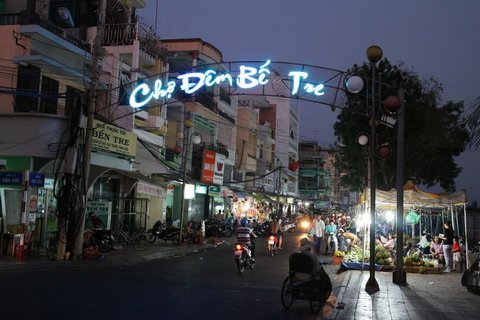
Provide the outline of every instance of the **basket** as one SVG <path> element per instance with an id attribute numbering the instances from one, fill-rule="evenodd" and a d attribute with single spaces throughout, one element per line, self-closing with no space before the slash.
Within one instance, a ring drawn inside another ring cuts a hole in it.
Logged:
<path id="1" fill-rule="evenodd" d="M 332 263 L 332 264 L 336 265 L 340 265 L 341 264 L 343 260 L 343 256 L 333 256 Z"/>

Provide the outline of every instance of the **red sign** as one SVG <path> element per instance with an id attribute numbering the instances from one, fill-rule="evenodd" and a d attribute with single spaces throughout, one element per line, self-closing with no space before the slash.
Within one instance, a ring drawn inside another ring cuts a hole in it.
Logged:
<path id="1" fill-rule="evenodd" d="M 210 150 L 206 149 L 204 150 L 202 167 L 201 182 L 209 184 L 213 184 L 215 171 L 216 153 L 217 152 Z"/>

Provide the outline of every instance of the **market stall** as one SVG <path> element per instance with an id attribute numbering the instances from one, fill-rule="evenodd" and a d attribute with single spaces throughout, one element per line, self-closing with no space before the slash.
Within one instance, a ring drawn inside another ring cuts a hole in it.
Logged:
<path id="1" fill-rule="evenodd" d="M 454 231 L 458 234 L 464 234 L 465 242 L 465 248 L 468 252 L 468 242 L 466 220 L 466 195 L 465 191 L 450 193 L 432 193 L 423 191 L 416 187 L 410 183 L 406 183 L 404 190 L 404 233 L 411 239 L 420 235 L 423 230 L 430 228 L 431 231 L 433 226 L 422 225 L 422 220 L 424 224 L 428 221 L 432 223 L 431 218 L 434 214 L 441 231 L 444 222 L 448 220 L 452 221 Z M 395 188 L 389 191 L 376 190 L 376 208 L 377 216 L 381 216 L 383 212 L 395 212 L 397 207 L 397 193 Z M 404 259 L 404 263 L 407 269 L 425 271 L 438 269 L 438 262 L 426 255 L 425 257 L 419 256 L 412 256 Z M 369 263 L 368 259 L 369 255 L 368 250 L 365 246 L 362 248 L 358 248 L 344 257 L 343 267 L 357 269 L 360 267 L 364 268 L 363 263 Z M 376 267 L 383 270 L 393 266 L 393 254 L 382 252 L 382 248 L 378 246 L 375 248 L 376 254 Z M 370 190 L 367 189 L 361 198 L 361 202 L 357 211 L 357 216 L 363 216 L 368 218 L 369 207 L 368 209 Z M 368 229 L 370 225 L 369 221 L 365 221 L 364 229 L 358 231 L 366 235 L 370 233 Z M 420 219 L 420 217 L 430 217 L 430 219 Z M 362 217 L 357 217 L 357 221 L 361 221 Z M 392 225 L 396 222 L 392 218 Z"/>

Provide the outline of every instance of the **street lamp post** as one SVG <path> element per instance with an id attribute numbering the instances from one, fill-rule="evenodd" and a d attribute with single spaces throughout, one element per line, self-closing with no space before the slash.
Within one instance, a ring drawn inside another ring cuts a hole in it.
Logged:
<path id="1" fill-rule="evenodd" d="M 188 151 L 189 141 L 191 140 L 193 144 L 198 144 L 201 142 L 201 138 L 199 134 L 195 132 L 189 135 L 189 129 L 193 126 L 192 120 L 187 118 L 184 122 L 183 149 L 182 160 L 182 176 L 181 193 L 179 225 L 180 230 L 179 239 L 179 244 L 182 243 L 183 239 L 184 215 L 185 190 L 187 171 Z"/>
<path id="2" fill-rule="evenodd" d="M 376 167 L 375 162 L 376 140 L 376 126 L 377 122 L 376 117 L 376 100 L 375 96 L 376 94 L 375 90 L 376 84 L 376 63 L 381 59 L 383 54 L 382 49 L 378 46 L 373 45 L 368 48 L 366 52 L 368 60 L 370 61 L 372 69 L 371 100 L 371 110 L 370 121 L 371 131 L 370 136 L 371 140 L 370 147 L 370 203 L 370 239 L 369 243 L 370 251 L 370 264 L 369 266 L 370 276 L 366 284 L 366 291 L 370 293 L 374 293 L 379 291 L 379 286 L 375 278 L 375 236 L 376 214 Z"/>

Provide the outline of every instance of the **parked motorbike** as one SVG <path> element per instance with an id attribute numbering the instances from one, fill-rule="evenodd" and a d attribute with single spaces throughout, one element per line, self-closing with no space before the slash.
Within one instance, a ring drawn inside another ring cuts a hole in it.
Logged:
<path id="1" fill-rule="evenodd" d="M 225 237 L 230 238 L 233 234 L 233 228 L 232 224 L 229 224 L 224 221 L 219 222 L 217 221 L 208 221 L 205 226 L 206 230 L 205 230 L 207 238 L 208 237 L 212 236 L 217 237 Z"/>
<path id="2" fill-rule="evenodd" d="M 268 238 L 267 243 L 268 241 L 268 251 L 270 255 L 272 257 L 280 251 L 280 250 L 278 247 L 278 238 L 274 235 L 270 235 Z"/>
<path id="3" fill-rule="evenodd" d="M 258 236 L 265 236 L 267 235 L 269 231 L 269 227 L 267 222 L 263 222 L 265 223 L 260 223 L 256 224 L 253 228 L 253 232 Z"/>
<path id="4" fill-rule="evenodd" d="M 237 269 L 237 270 L 240 274 L 248 267 L 252 270 L 256 261 L 251 257 L 251 250 L 244 244 L 240 243 L 236 243 L 235 246 L 235 261 Z"/>
<path id="5" fill-rule="evenodd" d="M 468 266 L 466 266 L 466 269 L 463 274 L 461 280 L 461 284 L 466 287 L 468 291 L 477 294 L 480 292 L 480 254 L 477 254 L 476 260 Z M 478 246 L 472 248 L 471 253 L 478 253 Z"/>
<path id="6" fill-rule="evenodd" d="M 111 230 L 101 229 L 92 229 L 93 233 L 92 238 L 93 236 L 94 240 L 98 247 L 98 250 L 103 253 L 109 252 L 113 247 L 114 242 L 114 238 L 113 234 Z"/>
<path id="7" fill-rule="evenodd" d="M 154 243 L 155 242 L 157 238 L 161 239 L 165 241 L 171 241 L 175 244 L 178 244 L 180 239 L 180 228 L 174 227 L 166 227 L 165 223 L 159 220 L 154 224 L 152 228 L 147 231 L 148 237 L 148 239 L 150 243 Z"/>

